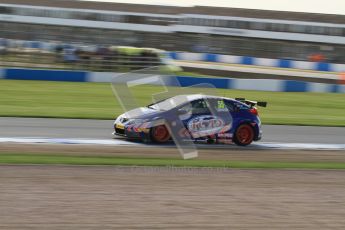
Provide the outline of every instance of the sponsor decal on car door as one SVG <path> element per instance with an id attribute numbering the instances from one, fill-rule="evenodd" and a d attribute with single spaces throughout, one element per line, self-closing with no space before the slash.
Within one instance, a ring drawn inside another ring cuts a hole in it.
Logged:
<path id="1" fill-rule="evenodd" d="M 224 121 L 221 117 L 209 115 L 200 115 L 202 116 L 197 116 L 189 120 L 187 124 L 187 127 L 189 131 L 193 138 L 197 138 L 202 137 L 213 135 L 223 131 L 226 126 L 225 122 Z"/>

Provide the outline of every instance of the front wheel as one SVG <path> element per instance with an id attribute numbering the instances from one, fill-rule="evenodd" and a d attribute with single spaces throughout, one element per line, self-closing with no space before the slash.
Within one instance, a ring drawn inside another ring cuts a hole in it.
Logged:
<path id="1" fill-rule="evenodd" d="M 159 143 L 163 143 L 167 142 L 170 138 L 170 135 L 168 130 L 165 125 L 159 125 L 161 126 L 154 127 L 152 128 L 150 134 L 151 132 L 151 138 L 153 142 Z"/>
<path id="2" fill-rule="evenodd" d="M 248 124 L 242 124 L 237 128 L 235 133 L 234 136 L 234 140 L 233 138 L 234 143 L 240 146 L 246 146 L 252 143 L 254 138 L 254 131 L 252 127 Z"/>

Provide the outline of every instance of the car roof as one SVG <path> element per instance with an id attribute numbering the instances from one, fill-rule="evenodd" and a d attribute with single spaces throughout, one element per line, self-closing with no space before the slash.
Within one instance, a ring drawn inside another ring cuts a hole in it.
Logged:
<path id="1" fill-rule="evenodd" d="M 219 99 L 234 100 L 234 99 L 218 96 L 211 95 L 197 94 L 189 94 L 185 95 L 178 95 L 177 97 L 181 96 L 182 97 L 188 97 L 186 98 L 190 101 L 201 99 L 208 99 L 206 98 L 213 99 Z"/>
<path id="2" fill-rule="evenodd" d="M 182 95 L 178 95 L 170 97 L 171 100 L 172 98 L 178 101 L 185 101 L 187 97 L 187 101 L 192 101 L 200 99 L 217 99 L 230 100 L 234 100 L 236 99 L 229 98 L 218 96 L 211 95 L 199 94 L 180 94 Z M 168 99 L 170 98 L 165 98 Z"/>

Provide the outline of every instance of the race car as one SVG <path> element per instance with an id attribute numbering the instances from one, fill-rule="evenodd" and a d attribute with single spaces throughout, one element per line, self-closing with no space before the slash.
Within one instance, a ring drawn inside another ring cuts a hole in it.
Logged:
<path id="1" fill-rule="evenodd" d="M 262 135 L 261 123 L 256 106 L 261 106 L 266 107 L 267 102 L 259 102 L 247 100 L 244 98 L 230 98 L 197 94 L 190 95 L 180 95 L 168 98 L 149 105 L 145 107 L 141 107 L 127 112 L 117 117 L 114 123 L 114 130 L 113 135 L 123 136 L 129 139 L 139 139 L 144 142 L 165 143 L 173 140 L 173 137 L 195 142 L 200 141 L 205 141 L 208 143 L 234 143 L 240 146 L 245 146 L 261 139 Z"/>

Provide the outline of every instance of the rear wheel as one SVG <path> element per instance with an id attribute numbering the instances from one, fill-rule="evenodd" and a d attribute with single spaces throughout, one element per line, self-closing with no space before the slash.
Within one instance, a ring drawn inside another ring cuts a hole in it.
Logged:
<path id="1" fill-rule="evenodd" d="M 168 141 L 170 139 L 170 135 L 168 130 L 165 125 L 159 125 L 161 126 L 153 127 L 151 130 L 151 138 L 153 142 L 160 143 L 164 143 Z"/>
<path id="2" fill-rule="evenodd" d="M 248 124 L 241 124 L 237 129 L 234 136 L 234 143 L 240 146 L 246 146 L 252 143 L 252 142 L 254 138 L 254 131 L 252 127 Z"/>

